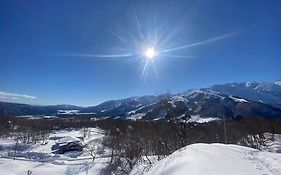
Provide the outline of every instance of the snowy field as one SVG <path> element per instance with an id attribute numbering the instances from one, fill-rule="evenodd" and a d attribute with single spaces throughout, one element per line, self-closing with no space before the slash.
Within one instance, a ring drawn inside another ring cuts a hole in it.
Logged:
<path id="1" fill-rule="evenodd" d="M 28 171 L 32 171 L 31 175 L 98 175 L 108 164 L 110 160 L 109 156 L 110 150 L 102 148 L 101 144 L 104 134 L 102 130 L 95 128 L 88 128 L 86 133 L 84 129 L 78 130 L 65 130 L 57 131 L 49 136 L 45 144 L 40 143 L 36 144 L 20 144 L 17 154 L 16 160 L 13 160 L 15 142 L 12 138 L 0 139 L 0 175 L 27 175 Z M 157 156 L 142 157 L 131 171 L 130 175 L 207 175 L 250 175 L 281 175 L 281 135 L 275 134 L 272 142 L 272 134 L 266 132 L 265 136 L 267 141 L 263 151 L 235 145 L 215 144 L 195 144 L 187 146 L 175 152 L 169 156 L 159 161 L 157 160 Z M 85 149 L 81 152 L 74 152 L 62 154 L 56 154 L 52 153 L 52 146 L 62 140 L 66 140 L 70 137 L 81 138 L 84 144 L 94 142 L 96 146 L 101 148 L 94 162 L 89 154 Z"/>
<path id="2" fill-rule="evenodd" d="M 156 163 L 146 175 L 205 175 L 250 175 L 281 175 L 281 154 L 277 153 L 265 152 L 245 147 L 235 145 L 215 144 L 194 144 L 185 147 L 175 152 L 171 155 L 164 159 Z"/>
<path id="3" fill-rule="evenodd" d="M 109 161 L 109 159 L 106 155 L 108 150 L 102 150 L 97 156 L 97 157 L 93 163 L 92 158 L 86 151 L 80 152 L 76 152 L 66 153 L 62 155 L 60 154 L 53 154 L 51 148 L 54 144 L 65 138 L 71 137 L 82 138 L 84 137 L 83 142 L 86 144 L 90 142 L 95 142 L 99 147 L 104 136 L 102 131 L 96 128 L 89 128 L 87 134 L 82 130 L 66 130 L 58 131 L 50 135 L 45 144 L 19 144 L 19 149 L 16 160 L 13 160 L 13 156 L 14 152 L 13 147 L 15 145 L 15 141 L 11 138 L 3 139 L 0 140 L 0 156 L 1 154 L 0 163 L 0 174 L 7 175 L 26 175 L 28 170 L 32 171 L 32 175 L 72 175 L 89 174 L 91 175 L 100 174 L 101 169 L 105 167 Z"/>

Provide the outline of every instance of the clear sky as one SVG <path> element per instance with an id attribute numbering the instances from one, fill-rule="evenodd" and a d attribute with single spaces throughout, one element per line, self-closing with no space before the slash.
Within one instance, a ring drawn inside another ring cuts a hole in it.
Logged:
<path id="1" fill-rule="evenodd" d="M 90 0 L 49 0 L 45 1 L 31 0 L 1 0 L 0 5 L 0 101 L 7 101 L 38 104 L 73 104 L 86 106 L 94 105 L 107 100 L 135 96 L 153 94 L 160 94 L 168 91 L 172 93 L 181 92 L 191 88 L 205 87 L 214 84 L 249 81 L 274 81 L 281 78 L 281 0 L 275 0 L 188 0 L 178 1 L 162 0 L 156 1 L 152 0 L 144 1 L 104 0 L 100 1 Z M 155 54 L 152 59 L 148 59 L 145 54 L 147 48 L 154 48 Z"/>

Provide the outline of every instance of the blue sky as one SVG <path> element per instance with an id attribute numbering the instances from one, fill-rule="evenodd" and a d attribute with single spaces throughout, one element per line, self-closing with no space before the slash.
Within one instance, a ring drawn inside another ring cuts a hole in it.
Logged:
<path id="1" fill-rule="evenodd" d="M 122 1 L 92 1 L 62 0 L 34 1 L 5 0 L 0 2 L 0 101 L 7 101 L 36 104 L 73 104 L 86 106 L 94 105 L 107 100 L 142 95 L 180 92 L 192 88 L 206 87 L 210 85 L 230 82 L 257 81 L 274 81 L 281 78 L 281 0 L 236 0 L 230 1 L 218 0 L 148 1 Z M 155 51 L 159 53 L 153 60 L 148 61 L 144 55 L 145 48 L 155 46 Z M 166 52 L 161 52 L 172 48 L 182 48 Z M 143 75 L 143 69 L 147 62 L 147 69 Z"/>

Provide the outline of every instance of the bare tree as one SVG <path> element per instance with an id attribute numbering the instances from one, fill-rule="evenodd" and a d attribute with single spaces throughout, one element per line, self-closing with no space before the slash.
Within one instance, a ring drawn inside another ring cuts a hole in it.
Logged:
<path id="1" fill-rule="evenodd" d="M 14 149 L 14 160 L 16 160 L 16 158 L 18 147 L 18 145 L 20 137 L 18 132 L 15 138 L 16 143 Z"/>
<path id="2" fill-rule="evenodd" d="M 92 157 L 92 161 L 95 161 L 96 155 L 97 155 L 98 147 L 97 145 L 92 142 L 94 141 L 92 141 L 88 143 L 85 148 L 86 148 L 86 152 Z"/>

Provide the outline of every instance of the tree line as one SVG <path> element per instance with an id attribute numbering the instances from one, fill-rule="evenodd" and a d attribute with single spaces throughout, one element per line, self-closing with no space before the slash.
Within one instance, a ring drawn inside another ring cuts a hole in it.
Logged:
<path id="1" fill-rule="evenodd" d="M 103 146 L 111 149 L 110 162 L 103 174 L 114 172 L 116 174 L 128 174 L 136 163 L 142 158 L 144 158 L 151 163 L 150 156 L 156 156 L 160 160 L 175 151 L 187 145 L 198 143 L 224 143 L 235 144 L 260 149 L 265 143 L 264 133 L 272 133 L 272 140 L 274 140 L 274 134 L 281 134 L 281 118 L 271 119 L 270 120 L 256 117 L 244 118 L 239 118 L 236 120 L 221 120 L 204 123 L 189 122 L 190 116 L 188 115 L 179 119 L 175 117 L 172 110 L 167 110 L 167 115 L 171 115 L 168 121 L 144 121 L 140 120 L 136 121 L 129 120 L 115 119 L 94 120 L 86 117 L 70 117 L 46 119 L 33 119 L 9 117 L 0 117 L 0 137 L 14 137 L 18 142 L 27 143 L 44 143 L 46 139 L 53 131 L 69 128 L 81 128 L 98 127 L 105 131 Z"/>

